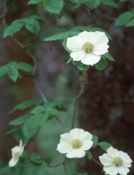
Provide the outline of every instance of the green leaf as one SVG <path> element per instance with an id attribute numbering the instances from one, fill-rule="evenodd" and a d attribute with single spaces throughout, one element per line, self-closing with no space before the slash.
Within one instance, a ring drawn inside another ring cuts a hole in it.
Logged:
<path id="1" fill-rule="evenodd" d="M 102 71 L 106 69 L 108 65 L 108 60 L 102 57 L 100 61 L 100 62 L 95 65 L 95 69 L 99 71 Z"/>
<path id="2" fill-rule="evenodd" d="M 117 1 L 116 3 L 115 0 L 106 0 L 108 1 L 104 0 L 101 0 L 102 4 L 103 5 L 112 6 L 110 7 L 115 7 L 115 9 L 118 5 Z"/>
<path id="3" fill-rule="evenodd" d="M 132 19 L 128 22 L 126 26 L 129 27 L 133 27 L 134 25 L 134 18 Z"/>
<path id="4" fill-rule="evenodd" d="M 77 69 L 81 71 L 84 71 L 88 69 L 90 67 L 81 63 L 74 63 L 75 66 L 76 64 Z"/>
<path id="5" fill-rule="evenodd" d="M 30 142 L 28 141 L 34 137 L 32 136 L 35 136 L 39 130 L 41 126 L 41 125 L 44 121 L 44 119 L 42 115 L 37 115 L 39 116 L 35 115 L 30 115 L 32 116 L 27 117 L 27 119 L 26 119 L 22 128 L 22 133 L 24 142 L 26 143 Z"/>
<path id="6" fill-rule="evenodd" d="M 38 4 L 42 2 L 42 0 L 32 0 L 28 1 L 28 3 L 29 5 L 33 5 Z"/>
<path id="7" fill-rule="evenodd" d="M 7 36 L 12 36 L 16 33 L 20 31 L 24 25 L 24 21 L 22 20 L 16 20 L 14 21 L 10 24 L 7 26 L 6 27 L 4 31 L 4 35 L 3 33 L 4 38 L 9 37 Z"/>
<path id="8" fill-rule="evenodd" d="M 43 39 L 43 41 L 50 41 L 63 40 L 70 36 L 71 36 L 75 35 L 79 33 L 79 31 L 72 29 L 73 30 L 69 30 L 62 32 L 54 34 Z"/>
<path id="9" fill-rule="evenodd" d="M 115 61 L 115 60 L 111 54 L 109 53 L 107 53 L 102 56 L 103 58 L 108 60 L 111 61 Z"/>
<path id="10" fill-rule="evenodd" d="M 30 100 L 26 100 L 18 104 L 14 107 L 13 112 L 17 110 L 25 110 L 25 109 L 30 107 L 36 104 L 36 102 L 32 99 L 28 99 Z"/>
<path id="11" fill-rule="evenodd" d="M 40 31 L 40 22 L 39 24 L 40 17 L 36 15 L 30 15 L 32 16 L 23 17 L 25 18 L 18 19 L 14 21 L 10 24 L 7 26 L 6 27 L 4 30 L 4 35 L 3 33 L 4 38 L 11 36 L 12 36 L 16 33 L 18 32 L 24 27 L 29 31 L 36 34 L 37 33 Z"/>
<path id="12" fill-rule="evenodd" d="M 88 152 L 87 155 L 88 160 L 92 160 L 93 156 L 91 152 Z"/>
<path id="13" fill-rule="evenodd" d="M 101 0 L 87 0 L 87 1 L 86 5 L 90 6 L 94 8 L 97 8 L 100 4 L 101 6 Z"/>
<path id="14" fill-rule="evenodd" d="M 71 0 L 72 2 L 77 4 L 82 5 L 82 4 L 96 8 L 97 7 L 101 4 L 101 0 Z"/>
<path id="15" fill-rule="evenodd" d="M 99 138 L 97 136 L 93 135 L 93 141 L 94 145 L 97 145 L 99 140 Z"/>
<path id="16" fill-rule="evenodd" d="M 7 64 L 0 67 L 0 78 L 4 76 L 8 75 L 10 79 L 14 82 L 16 82 L 21 76 L 20 77 L 20 72 L 19 72 L 20 70 L 24 72 L 31 73 L 32 71 L 32 66 L 30 64 L 22 62 L 10 61 L 12 62 L 10 62 Z"/>
<path id="17" fill-rule="evenodd" d="M 44 106 L 40 105 L 38 106 L 37 106 L 30 111 L 30 113 L 36 115 L 37 114 L 38 115 L 40 113 L 45 113 L 46 110 Z"/>
<path id="18" fill-rule="evenodd" d="M 98 145 L 102 150 L 107 151 L 108 148 L 112 146 L 110 143 L 102 141 L 103 142 L 99 142 Z"/>
<path id="19" fill-rule="evenodd" d="M 0 67 L 0 78 L 5 77 L 3 76 L 7 75 L 8 71 L 8 66 L 6 65 L 4 65 Z"/>
<path id="20" fill-rule="evenodd" d="M 129 11 L 125 12 L 119 16 L 116 20 L 116 21 L 115 25 L 118 26 L 123 26 L 130 27 L 134 26 L 134 10 Z"/>
<path id="21" fill-rule="evenodd" d="M 88 26 L 76 26 L 78 27 L 74 27 L 70 29 L 64 29 L 60 28 L 60 31 L 58 33 L 50 34 L 50 35 L 45 37 L 44 39 L 43 37 L 43 41 L 54 41 L 63 40 L 67 38 L 77 34 L 85 30 L 88 31 L 104 31 L 100 28 Z"/>
<path id="22" fill-rule="evenodd" d="M 9 70 L 8 71 L 8 75 L 12 81 L 16 82 L 17 80 L 20 76 L 19 72 L 17 68 L 17 63 L 15 62 L 10 62 L 12 63 L 8 64 Z"/>
<path id="23" fill-rule="evenodd" d="M 25 26 L 27 30 L 31 32 L 36 34 L 39 33 L 40 29 L 40 24 L 38 20 L 40 19 L 35 15 L 34 15 L 28 18 L 26 18 L 24 22 L 25 22 Z"/>
<path id="24" fill-rule="evenodd" d="M 62 10 L 64 6 L 64 0 L 47 0 L 45 1 L 44 2 L 44 8 L 49 12 L 55 14 L 59 14 Z"/>
<path id="25" fill-rule="evenodd" d="M 72 160 L 68 160 L 66 159 L 65 163 L 64 161 L 64 166 L 66 171 L 66 175 L 80 175 L 78 172 L 76 161 Z"/>
<path id="26" fill-rule="evenodd" d="M 17 69 L 18 69 L 25 72 L 30 73 L 31 73 L 33 69 L 32 65 L 31 65 L 27 63 L 22 62 L 18 62 L 17 65 Z"/>
<path id="27" fill-rule="evenodd" d="M 43 163 L 43 160 L 40 156 L 40 155 L 33 153 L 30 157 L 31 162 L 35 164 L 39 165 Z"/>
<path id="28" fill-rule="evenodd" d="M 55 167 L 55 166 L 59 166 L 59 165 L 63 164 L 63 163 L 65 160 L 65 156 L 60 154 L 56 155 L 58 156 L 54 156 L 56 157 L 51 161 L 50 166 Z"/>
<path id="29" fill-rule="evenodd" d="M 29 115 L 22 115 L 24 116 L 20 116 L 15 119 L 11 121 L 10 121 L 9 125 L 16 126 L 23 125 L 26 120 L 28 116 Z"/>

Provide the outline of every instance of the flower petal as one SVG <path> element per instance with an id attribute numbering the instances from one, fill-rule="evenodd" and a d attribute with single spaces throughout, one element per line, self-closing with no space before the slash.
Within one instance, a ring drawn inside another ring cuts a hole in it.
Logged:
<path id="1" fill-rule="evenodd" d="M 93 145 L 93 141 L 89 139 L 84 141 L 83 139 L 83 144 L 82 149 L 85 150 L 85 151 L 90 149 Z"/>
<path id="2" fill-rule="evenodd" d="M 92 66 L 96 64 L 100 61 L 101 57 L 102 56 L 91 54 L 87 54 L 82 60 L 81 58 L 81 62 L 86 65 L 91 65 Z"/>
<path id="3" fill-rule="evenodd" d="M 95 33 L 93 34 L 95 38 L 95 43 L 94 44 L 100 43 L 101 45 L 106 44 L 110 41 L 109 40 L 105 32 L 97 31 L 92 33 Z"/>
<path id="4" fill-rule="evenodd" d="M 18 159 L 12 158 L 9 162 L 9 167 L 14 167 L 17 163 L 19 159 L 18 157 Z"/>
<path id="5" fill-rule="evenodd" d="M 64 142 L 60 142 L 57 146 L 57 151 L 60 151 L 58 152 L 65 154 L 63 153 L 67 153 L 73 149 L 71 147 L 68 143 Z"/>
<path id="6" fill-rule="evenodd" d="M 115 167 L 107 167 L 107 166 L 103 168 L 104 172 L 108 175 L 117 175 L 118 173 L 118 169 Z"/>
<path id="7" fill-rule="evenodd" d="M 84 42 L 81 37 L 80 37 L 77 35 L 72 37 L 67 38 L 66 45 L 67 49 L 70 49 L 68 50 L 73 52 L 81 50 L 82 46 Z"/>
<path id="8" fill-rule="evenodd" d="M 99 31 L 91 32 L 83 31 L 85 32 L 81 32 L 79 35 L 79 37 L 80 37 L 85 41 L 90 42 L 94 45 L 96 45 L 98 43 L 102 44 L 100 45 L 107 44 L 109 41 L 107 35 L 106 36 L 105 32 Z"/>
<path id="9" fill-rule="evenodd" d="M 70 54 L 71 58 L 75 61 L 79 61 L 84 58 L 85 54 L 83 51 L 79 51 L 77 52 L 73 52 Z"/>
<path id="10" fill-rule="evenodd" d="M 66 158 L 81 158 L 85 156 L 85 152 L 82 150 L 73 150 L 70 152 L 68 152 L 66 156 L 68 157 Z"/>
<path id="11" fill-rule="evenodd" d="M 127 175 L 129 173 L 129 169 L 125 167 L 122 167 L 118 169 L 119 174 L 123 175 Z"/>
<path id="12" fill-rule="evenodd" d="M 102 44 L 98 43 L 100 44 L 96 44 L 94 48 L 93 53 L 97 55 L 103 55 L 108 52 L 109 45 L 107 44 Z"/>
<path id="13" fill-rule="evenodd" d="M 120 157 L 120 152 L 118 150 L 111 146 L 111 148 L 110 146 L 107 150 L 108 155 L 113 158 L 116 157 Z"/>
<path id="14" fill-rule="evenodd" d="M 105 166 L 109 166 L 112 165 L 112 161 L 111 157 L 107 156 L 109 155 L 105 153 L 106 154 L 104 154 L 101 156 L 99 156 L 99 159 L 101 163 Z"/>
<path id="15" fill-rule="evenodd" d="M 132 162 L 133 162 L 129 155 L 126 153 L 122 151 L 119 151 L 120 155 L 121 159 L 122 158 L 124 166 L 127 167 L 131 167 Z"/>

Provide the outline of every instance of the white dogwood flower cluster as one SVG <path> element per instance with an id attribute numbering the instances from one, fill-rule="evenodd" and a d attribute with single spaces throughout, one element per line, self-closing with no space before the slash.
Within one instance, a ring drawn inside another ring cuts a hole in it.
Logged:
<path id="1" fill-rule="evenodd" d="M 103 55 L 108 52 L 109 44 L 109 40 L 107 36 L 104 32 L 98 31 L 92 32 L 84 31 L 80 33 L 79 34 L 72 37 L 67 38 L 66 43 L 66 47 L 69 51 L 70 52 L 70 56 L 73 60 L 74 61 L 79 61 L 85 65 L 89 65 L 92 66 L 98 63 L 101 59 L 102 55 Z"/>
<path id="2" fill-rule="evenodd" d="M 93 135 L 88 132 L 83 130 L 83 129 L 82 129 L 77 128 L 73 129 L 67 133 L 65 133 L 60 135 L 60 140 L 57 146 L 57 151 L 61 153 L 61 154 L 65 154 L 67 158 L 81 158 L 85 156 L 87 152 L 88 151 L 92 148 L 93 144 Z M 108 148 L 107 152 L 100 156 L 99 155 L 99 159 L 103 167 L 104 172 L 108 175 L 119 175 L 117 174 L 123 175 L 127 175 L 131 166 L 132 162 L 132 160 L 128 154 L 122 151 L 120 151 L 112 147 Z"/>
<path id="3" fill-rule="evenodd" d="M 118 174 L 122 175 L 126 175 L 128 174 L 130 170 L 128 169 L 130 168 L 132 164 L 132 160 L 128 154 L 122 151 L 116 149 L 112 147 L 108 148 L 106 153 L 105 153 L 101 156 L 99 157 L 101 164 L 102 162 L 104 172 L 109 175 L 118 175 Z"/>
<path id="4" fill-rule="evenodd" d="M 93 145 L 93 141 L 92 139 L 93 137 L 89 132 L 85 131 L 82 129 L 74 128 L 76 129 L 73 129 L 69 132 L 61 135 L 60 138 L 60 142 L 57 147 L 57 149 L 60 153 L 65 154 L 66 154 L 67 159 L 68 158 L 81 158 L 85 156 L 87 150 L 89 150 Z"/>

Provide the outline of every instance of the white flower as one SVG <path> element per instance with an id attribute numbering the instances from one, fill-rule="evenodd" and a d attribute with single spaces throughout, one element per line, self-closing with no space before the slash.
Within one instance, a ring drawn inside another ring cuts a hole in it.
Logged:
<path id="1" fill-rule="evenodd" d="M 19 145 L 14 147 L 11 149 L 11 153 L 12 157 L 9 162 L 9 167 L 14 167 L 18 162 L 20 157 L 23 153 L 24 149 L 24 145 L 23 144 L 21 139 Z"/>
<path id="2" fill-rule="evenodd" d="M 127 175 L 129 171 L 130 166 L 131 168 L 132 160 L 128 154 L 122 151 L 116 149 L 112 147 L 110 147 L 109 149 L 108 147 L 107 153 L 105 153 L 101 156 L 99 156 L 100 161 L 103 165 L 103 169 L 106 174 L 111 175 L 119 175 L 117 174 L 123 175 Z"/>
<path id="3" fill-rule="evenodd" d="M 66 45 L 67 49 L 70 51 L 70 55 L 74 62 L 75 61 L 79 61 L 86 65 L 94 65 L 100 61 L 102 55 L 103 55 L 108 52 L 109 45 L 108 44 L 109 41 L 108 38 L 104 32 L 97 31 L 93 32 L 90 32 L 84 31 L 75 36 L 67 38 Z"/>
<path id="4" fill-rule="evenodd" d="M 92 147 L 93 143 L 92 139 L 93 137 L 89 132 L 82 130 L 84 129 L 74 128 L 76 129 L 72 129 L 70 132 L 66 133 L 60 135 L 60 141 L 58 145 L 57 146 L 57 151 L 58 151 L 63 154 L 66 154 L 66 157 L 69 158 L 81 158 L 85 156 L 87 150 L 88 150 Z"/>

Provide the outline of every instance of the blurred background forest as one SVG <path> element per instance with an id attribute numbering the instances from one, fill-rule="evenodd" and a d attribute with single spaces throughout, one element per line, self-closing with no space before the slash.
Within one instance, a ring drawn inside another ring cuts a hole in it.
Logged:
<path id="1" fill-rule="evenodd" d="M 79 99 L 78 107 L 78 111 L 81 127 L 90 131 L 110 142 L 118 148 L 126 150 L 134 159 L 134 78 L 134 28 L 118 28 L 114 26 L 114 21 L 117 16 L 123 12 L 134 8 L 134 1 L 132 0 L 123 3 L 117 8 L 110 8 L 105 6 L 95 9 L 90 9 L 86 6 L 82 6 L 74 11 L 65 9 L 61 14 L 55 17 L 41 10 L 40 8 L 31 10 L 37 10 L 44 21 L 44 25 L 41 26 L 42 33 L 54 29 L 55 25 L 59 27 L 78 25 L 88 25 L 92 24 L 96 26 L 101 27 L 110 33 L 112 37 L 111 46 L 111 52 L 116 61 L 111 63 L 104 71 L 98 72 L 93 68 L 90 68 L 87 72 L 87 80 L 85 86 L 84 91 Z M 35 36 L 24 29 L 19 33 L 14 36 L 24 45 L 22 46 L 13 38 L 2 39 L 2 33 L 0 36 L 0 65 L 2 65 L 14 58 L 19 61 L 22 60 L 27 62 L 33 64 L 33 56 L 36 57 L 37 65 L 34 69 L 34 78 L 32 79 L 28 76 L 24 74 L 23 78 L 15 84 L 11 82 L 7 77 L 0 80 L 0 156 L 2 160 L 8 160 L 10 155 L 9 151 L 14 142 L 10 135 L 4 134 L 8 127 L 8 122 L 20 114 L 18 111 L 12 116 L 11 111 L 15 104 L 32 97 L 44 98 L 44 94 L 51 99 L 55 98 L 58 96 L 68 98 L 78 94 L 80 86 L 80 80 L 78 72 L 73 66 L 66 64 L 64 58 L 65 52 L 62 46 L 61 42 L 42 42 Z M 10 23 L 12 20 L 20 18 L 30 12 L 30 8 L 27 4 L 27 1 L 21 0 L 0 0 L 0 29 L 2 30 L 6 23 Z M 37 148 L 33 144 L 29 145 L 29 150 L 32 151 Z M 32 56 L 24 49 L 28 46 L 32 51 Z M 96 168 L 91 164 L 84 168 L 88 169 Z"/>

